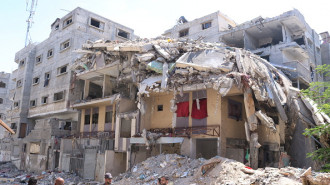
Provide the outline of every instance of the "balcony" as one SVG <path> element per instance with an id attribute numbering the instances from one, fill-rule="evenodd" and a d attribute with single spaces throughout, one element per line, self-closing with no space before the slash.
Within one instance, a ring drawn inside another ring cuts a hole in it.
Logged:
<path id="1" fill-rule="evenodd" d="M 296 61 L 289 61 L 291 62 L 286 62 L 282 64 L 287 67 L 292 68 L 292 70 L 286 70 L 284 69 L 285 72 L 292 81 L 297 80 L 299 80 L 298 79 L 306 84 L 308 84 L 312 82 L 311 71 L 307 68 L 300 63 L 302 62 Z"/>

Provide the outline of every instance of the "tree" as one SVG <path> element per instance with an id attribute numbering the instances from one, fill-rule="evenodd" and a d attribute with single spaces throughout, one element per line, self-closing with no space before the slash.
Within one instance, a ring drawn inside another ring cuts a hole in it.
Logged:
<path id="1" fill-rule="evenodd" d="M 315 126 L 314 128 L 306 129 L 304 133 L 305 136 L 313 136 L 319 139 L 323 146 L 319 148 L 313 152 L 308 154 L 307 156 L 313 158 L 311 159 L 324 162 L 324 164 L 321 171 L 326 172 L 330 172 L 330 124 L 326 123 L 325 125 Z M 326 82 L 314 82 L 310 83 L 310 87 L 307 89 L 302 91 L 304 95 L 308 97 L 317 102 L 319 110 L 330 116 L 330 81 Z M 322 74 L 326 77 L 330 77 L 330 65 L 325 64 L 317 67 L 316 69 L 317 73 Z"/>

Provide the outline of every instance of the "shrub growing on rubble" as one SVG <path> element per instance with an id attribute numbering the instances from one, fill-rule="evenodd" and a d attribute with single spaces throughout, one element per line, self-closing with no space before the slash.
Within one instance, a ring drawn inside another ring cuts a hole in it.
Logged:
<path id="1" fill-rule="evenodd" d="M 327 124 L 308 129 L 305 130 L 304 135 L 307 136 L 313 136 L 319 139 L 323 146 L 313 152 L 308 154 L 307 156 L 313 158 L 311 159 L 324 162 L 324 164 L 321 171 L 326 172 L 330 172 L 330 125 L 328 122 Z M 308 89 L 302 91 L 304 94 L 306 96 L 318 103 L 318 108 L 330 117 L 330 82 L 312 82 Z M 325 78 L 326 77 L 330 76 L 330 65 L 324 64 L 316 68 L 317 73 L 323 74 Z"/>

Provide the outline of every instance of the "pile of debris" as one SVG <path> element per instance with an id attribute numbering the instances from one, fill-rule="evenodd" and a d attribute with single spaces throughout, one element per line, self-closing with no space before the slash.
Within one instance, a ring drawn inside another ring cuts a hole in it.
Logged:
<path id="1" fill-rule="evenodd" d="M 262 124 L 277 133 L 274 118 L 290 125 L 289 130 L 285 133 L 293 133 L 298 118 L 311 127 L 330 123 L 330 117 L 319 111 L 313 101 L 302 96 L 299 90 L 293 87 L 291 82 L 282 71 L 275 67 L 267 61 L 252 53 L 243 49 L 226 46 L 220 43 L 207 43 L 185 39 L 174 39 L 158 38 L 156 39 L 144 39 L 119 43 L 112 41 L 103 41 L 89 42 L 83 45 L 83 48 L 75 51 L 83 54 L 70 68 L 77 73 L 78 78 L 82 74 L 99 70 L 106 71 L 114 80 L 117 85 L 122 84 L 130 86 L 129 96 L 138 102 L 138 108 L 143 116 L 146 111 L 146 99 L 152 93 L 159 93 L 164 92 L 173 93 L 170 110 L 175 114 L 177 110 L 177 94 L 183 96 L 183 92 L 207 89 L 213 89 L 217 91 L 218 95 L 225 96 L 233 89 L 238 89 L 244 96 L 245 113 L 247 117 L 246 128 L 247 141 L 249 141 L 252 153 L 257 155 L 257 149 L 261 146 L 258 141 L 257 127 Z M 172 117 L 172 128 L 176 127 L 176 116 Z M 291 135 L 286 135 L 286 143 L 290 143 Z M 252 166 L 256 168 L 257 164 L 255 162 Z"/>
<path id="2" fill-rule="evenodd" d="M 244 184 L 248 185 L 253 184 L 274 184 L 289 185 L 302 184 L 303 182 L 307 182 L 311 184 L 330 184 L 330 173 L 319 173 L 304 169 L 290 167 L 280 168 L 282 169 L 266 167 L 265 169 L 260 168 L 256 170 L 250 168 L 239 162 L 229 159 L 217 156 L 209 160 L 201 159 L 192 159 L 175 154 L 162 154 L 157 156 L 151 157 L 144 161 L 134 166 L 130 171 L 120 175 L 114 179 L 114 184 L 123 185 L 135 184 L 156 185 L 160 177 L 164 176 L 168 178 L 170 183 L 177 184 L 197 185 L 198 184 L 224 184 L 229 185 L 240 184 Z M 305 174 L 309 172 L 309 176 Z"/>
<path id="3" fill-rule="evenodd" d="M 74 174 L 57 171 L 45 171 L 40 174 L 33 173 L 27 172 L 20 170 L 18 170 L 14 164 L 10 162 L 2 162 L 0 165 L 0 184 L 5 184 L 7 185 L 12 184 L 14 185 L 27 184 L 29 178 L 34 177 L 39 180 L 38 181 L 38 185 L 47 185 L 54 184 L 54 182 L 57 177 L 61 177 L 65 180 L 65 184 L 71 185 L 80 184 L 98 184 L 96 183 L 89 182 L 87 181 L 82 179 Z"/>

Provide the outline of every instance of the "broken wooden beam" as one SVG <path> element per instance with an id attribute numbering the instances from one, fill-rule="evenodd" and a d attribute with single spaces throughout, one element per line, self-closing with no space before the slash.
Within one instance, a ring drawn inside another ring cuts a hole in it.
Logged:
<path id="1" fill-rule="evenodd" d="M 15 132 L 5 123 L 0 119 L 0 125 L 4 127 L 6 130 L 12 134 L 15 134 Z"/>

